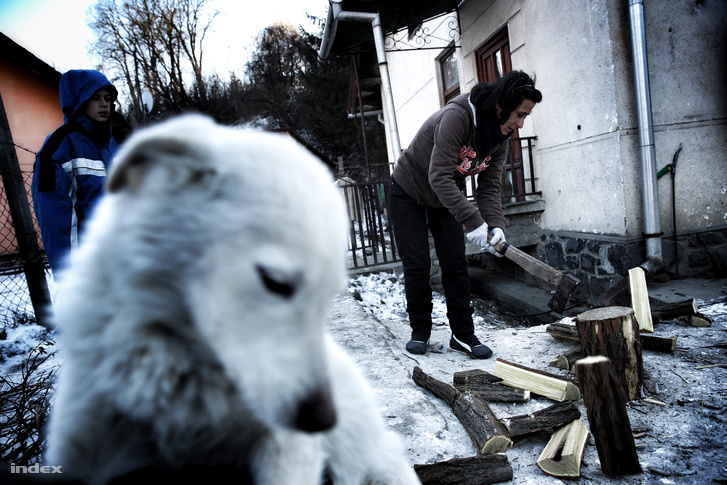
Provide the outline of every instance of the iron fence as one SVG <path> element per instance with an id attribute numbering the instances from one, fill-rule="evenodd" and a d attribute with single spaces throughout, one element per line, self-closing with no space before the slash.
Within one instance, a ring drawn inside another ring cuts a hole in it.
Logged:
<path id="1" fill-rule="evenodd" d="M 349 269 L 368 268 L 383 264 L 400 261 L 394 241 L 393 230 L 388 220 L 386 208 L 387 204 L 388 180 L 375 182 L 357 183 L 345 178 L 337 182 L 343 191 L 351 223 L 349 242 Z M 533 149 L 537 136 L 510 139 L 510 156 L 502 179 L 502 204 L 515 203 L 541 196 L 537 189 L 533 158 Z M 476 174 L 467 179 L 464 191 L 470 200 L 474 201 L 476 190 Z"/>
<path id="2" fill-rule="evenodd" d="M 343 192 L 350 222 L 349 239 L 349 268 L 364 268 L 398 261 L 392 228 L 388 221 L 387 204 L 388 180 L 384 181 L 357 183 L 343 178 L 337 182 Z"/>

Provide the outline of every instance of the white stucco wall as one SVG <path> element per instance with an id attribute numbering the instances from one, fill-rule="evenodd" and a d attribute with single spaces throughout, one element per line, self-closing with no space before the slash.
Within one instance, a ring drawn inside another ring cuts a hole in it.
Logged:
<path id="1" fill-rule="evenodd" d="M 525 27 L 523 31 L 524 44 L 521 49 L 528 61 L 527 71 L 537 76 L 537 84 L 545 97 L 532 114 L 535 135 L 539 136 L 536 171 L 540 176 L 540 185 L 547 208 L 542 217 L 542 226 L 549 229 L 600 234 L 626 235 L 630 221 L 640 217 L 640 195 L 633 190 L 631 172 L 620 148 L 619 113 L 616 96 L 613 51 L 610 36 L 611 27 L 605 2 L 571 1 L 566 10 L 558 0 L 547 0 L 535 2 L 524 2 L 518 16 Z"/>
<path id="2" fill-rule="evenodd" d="M 387 51 L 395 108 L 397 113 L 397 121 L 402 149 L 407 147 L 424 120 L 441 107 L 440 92 L 440 81 L 438 77 L 438 63 L 437 59 L 449 46 L 452 40 L 449 36 L 449 31 L 453 21 L 456 26 L 456 14 L 437 18 L 423 24 L 422 29 L 434 35 L 427 38 L 426 49 L 416 50 Z M 416 41 L 411 41 L 411 45 L 417 45 Z"/>

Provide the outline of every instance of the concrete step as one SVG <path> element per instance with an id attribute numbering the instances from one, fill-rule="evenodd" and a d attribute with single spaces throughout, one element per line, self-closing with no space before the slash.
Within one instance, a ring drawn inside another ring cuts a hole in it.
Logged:
<path id="1" fill-rule="evenodd" d="M 574 316 L 589 309 L 570 301 L 563 315 L 558 314 L 550 310 L 548 303 L 553 296 L 554 292 L 543 288 L 529 285 L 512 277 L 478 268 L 470 268 L 471 291 L 475 294 L 496 301 L 502 305 L 502 309 L 517 315 L 529 316 L 530 321 L 537 324 L 552 323 L 566 316 Z"/>

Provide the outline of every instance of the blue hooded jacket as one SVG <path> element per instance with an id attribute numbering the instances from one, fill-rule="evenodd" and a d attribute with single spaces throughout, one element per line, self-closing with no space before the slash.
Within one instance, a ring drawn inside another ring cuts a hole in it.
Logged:
<path id="1" fill-rule="evenodd" d="M 58 271 L 71 250 L 76 247 L 94 206 L 102 194 L 106 174 L 120 146 L 112 136 L 110 123 L 93 123 L 84 113 L 86 103 L 100 88 L 107 88 L 116 99 L 117 90 L 102 73 L 92 70 L 70 70 L 63 75 L 60 84 L 60 102 L 64 118 L 64 124 L 47 137 L 41 150 L 37 152 L 31 189 L 36 217 L 40 225 L 42 241 L 51 267 L 54 272 Z"/>

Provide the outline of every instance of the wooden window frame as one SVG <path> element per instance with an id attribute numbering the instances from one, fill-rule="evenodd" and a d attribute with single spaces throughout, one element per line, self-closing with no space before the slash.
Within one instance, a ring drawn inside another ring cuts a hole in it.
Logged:
<path id="1" fill-rule="evenodd" d="M 440 98 L 442 107 L 450 100 L 459 95 L 461 91 L 460 86 L 461 84 L 459 80 L 459 65 L 457 66 L 458 70 L 458 82 L 448 89 L 445 88 L 445 81 L 444 70 L 445 60 L 456 53 L 456 46 L 450 45 L 436 58 L 438 69 L 438 76 L 440 83 Z M 459 64 L 459 59 L 457 59 L 457 64 Z"/>

